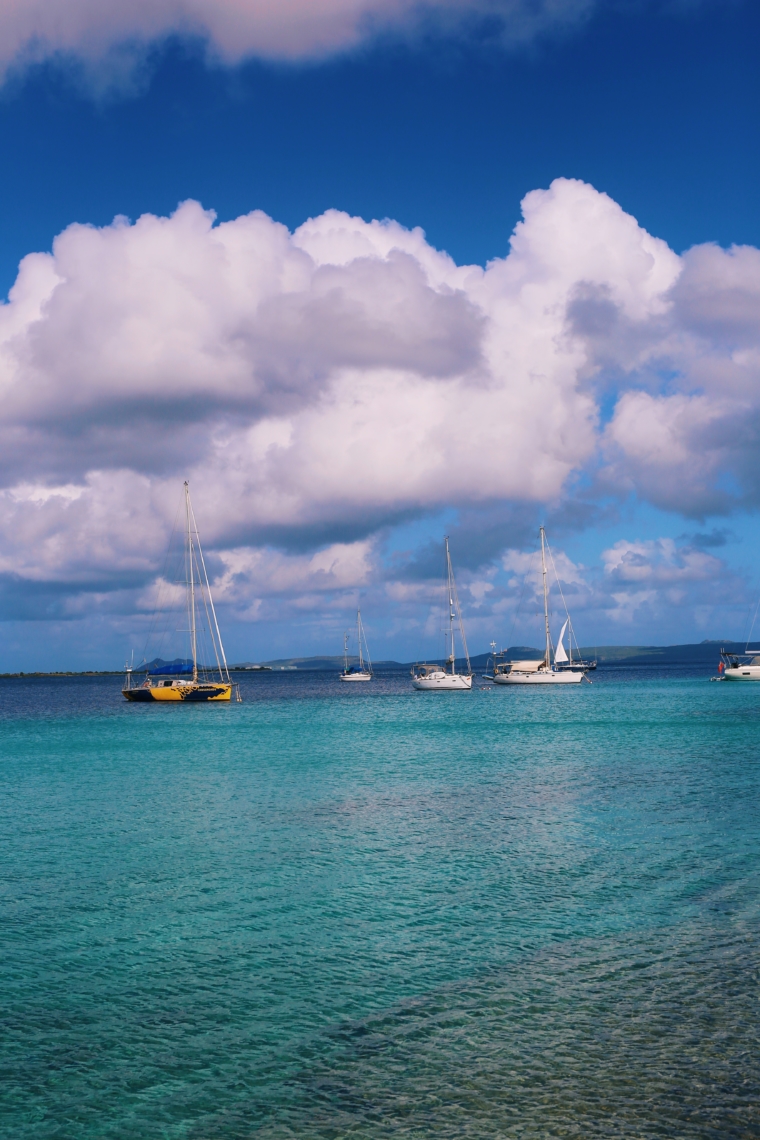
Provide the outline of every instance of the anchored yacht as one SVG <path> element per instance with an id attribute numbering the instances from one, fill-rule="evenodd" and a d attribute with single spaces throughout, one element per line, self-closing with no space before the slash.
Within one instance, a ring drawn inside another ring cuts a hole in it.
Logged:
<path id="1" fill-rule="evenodd" d="M 190 498 L 188 481 L 184 485 L 185 513 L 185 589 L 190 641 L 191 659 L 177 659 L 171 663 L 161 662 L 145 667 L 145 680 L 135 686 L 132 667 L 127 668 L 123 696 L 130 702 L 209 702 L 230 701 L 234 687 L 237 701 L 241 700 L 238 686 L 233 684 L 230 677 L 210 588 L 202 549 Z M 198 665 L 198 612 L 200 604 L 205 615 L 216 667 Z"/>
<path id="2" fill-rule="evenodd" d="M 423 691 L 458 691 L 471 690 L 473 677 L 467 646 L 450 553 L 448 535 L 445 540 L 446 576 L 446 599 L 448 603 L 448 615 L 449 628 L 447 636 L 447 647 L 449 651 L 445 664 L 417 664 L 411 670 L 413 688 Z M 459 630 L 466 667 L 466 673 L 456 672 L 455 626 Z"/>
<path id="3" fill-rule="evenodd" d="M 357 609 L 357 632 L 358 654 L 358 665 L 349 662 L 349 633 L 344 634 L 344 668 L 338 678 L 343 682 L 369 682 L 372 678 L 372 667 L 368 647 L 359 609 Z"/>
<path id="4" fill-rule="evenodd" d="M 719 668 L 719 674 L 724 680 L 739 681 L 760 681 L 760 650 L 750 650 L 746 648 L 744 654 L 720 649 L 721 661 Z"/>
<path id="5" fill-rule="evenodd" d="M 545 652 L 542 658 L 535 660 L 522 660 L 495 664 L 493 678 L 494 684 L 509 685 L 529 685 L 544 684 L 559 685 L 580 683 L 585 675 L 587 664 L 578 658 L 572 662 L 572 626 L 568 613 L 560 633 L 556 648 L 552 646 L 549 617 L 549 591 L 547 574 L 545 529 L 541 526 L 540 530 L 545 630 Z M 564 648 L 564 638 L 568 630 L 568 651 Z"/>

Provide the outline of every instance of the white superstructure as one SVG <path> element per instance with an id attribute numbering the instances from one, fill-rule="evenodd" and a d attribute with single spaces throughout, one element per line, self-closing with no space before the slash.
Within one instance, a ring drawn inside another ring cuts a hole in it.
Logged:
<path id="1" fill-rule="evenodd" d="M 722 667 L 721 672 L 723 679 L 733 681 L 760 681 L 760 655 L 755 651 L 745 651 L 745 653 L 734 653 L 721 650 Z"/>

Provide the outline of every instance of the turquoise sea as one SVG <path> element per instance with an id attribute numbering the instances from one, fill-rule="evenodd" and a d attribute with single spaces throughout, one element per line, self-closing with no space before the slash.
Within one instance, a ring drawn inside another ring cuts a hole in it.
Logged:
<path id="1" fill-rule="evenodd" d="M 368 686 L 344 686 L 325 673 L 244 676 L 242 705 L 217 706 L 129 705 L 120 698 L 120 678 L 0 680 L 0 1135 L 17 1140 L 459 1137 L 760 1137 L 760 754 L 760 685 L 710 684 L 703 672 L 609 668 L 576 690 L 502 689 L 450 694 L 415 694 L 405 674 L 384 674 Z"/>

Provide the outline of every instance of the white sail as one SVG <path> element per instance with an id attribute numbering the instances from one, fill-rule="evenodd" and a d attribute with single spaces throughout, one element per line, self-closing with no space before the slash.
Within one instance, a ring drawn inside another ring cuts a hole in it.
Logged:
<path id="1" fill-rule="evenodd" d="M 569 619 L 567 619 L 563 625 L 559 636 L 556 650 L 554 656 L 555 663 L 557 662 L 562 663 L 568 661 L 568 657 L 563 644 L 563 639 L 569 623 Z"/>

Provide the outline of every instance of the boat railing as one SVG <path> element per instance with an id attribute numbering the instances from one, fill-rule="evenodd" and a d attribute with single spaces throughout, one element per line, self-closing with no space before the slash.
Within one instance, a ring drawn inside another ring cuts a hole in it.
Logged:
<path id="1" fill-rule="evenodd" d="M 760 665 L 760 649 L 747 650 L 743 651 L 727 650 L 721 647 L 720 656 L 725 665 L 736 667 L 741 663 L 746 664 Z"/>

